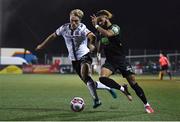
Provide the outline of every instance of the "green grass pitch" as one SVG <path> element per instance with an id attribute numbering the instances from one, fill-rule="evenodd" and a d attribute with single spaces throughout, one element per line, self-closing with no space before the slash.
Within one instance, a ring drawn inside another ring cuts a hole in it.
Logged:
<path id="1" fill-rule="evenodd" d="M 158 75 L 150 76 L 137 76 L 137 81 L 144 90 L 149 101 L 156 113 L 150 114 L 145 113 L 144 108 L 142 103 L 135 94 L 133 90 L 129 86 L 129 89 L 133 97 L 133 101 L 129 102 L 125 96 L 121 92 L 116 90 L 118 96 L 117 100 L 112 98 L 108 91 L 104 90 L 98 90 L 98 94 L 102 102 L 102 106 L 96 109 L 92 109 L 92 99 L 87 88 L 79 78 L 77 75 L 0 75 L 0 120 L 2 121 L 6 120 L 11 121 L 45 121 L 43 120 L 52 121 L 180 121 L 180 77 L 176 77 L 170 81 L 166 76 L 164 81 L 158 80 Z M 82 112 L 76 113 L 71 111 L 70 106 L 70 100 L 75 96 L 82 97 L 85 101 L 85 108 Z M 122 84 L 127 83 L 125 79 L 118 75 L 116 75 L 111 77 Z M 96 81 L 99 77 L 94 75 L 93 77 Z"/>

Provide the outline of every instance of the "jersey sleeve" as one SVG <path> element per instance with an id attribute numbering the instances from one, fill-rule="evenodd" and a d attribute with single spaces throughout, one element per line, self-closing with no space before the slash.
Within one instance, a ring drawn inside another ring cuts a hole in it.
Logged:
<path id="1" fill-rule="evenodd" d="M 120 27 L 117 25 L 113 25 L 111 29 L 114 33 L 116 35 L 118 35 L 120 32 Z"/>
<path id="2" fill-rule="evenodd" d="M 56 31 L 56 35 L 61 36 L 64 30 L 64 26 L 59 27 Z"/>
<path id="3" fill-rule="evenodd" d="M 82 34 L 85 36 L 86 36 L 90 33 L 92 32 L 84 25 L 84 26 L 82 30 Z"/>
<path id="4" fill-rule="evenodd" d="M 169 61 L 167 57 L 165 57 L 165 60 L 168 65 L 169 65 Z"/>

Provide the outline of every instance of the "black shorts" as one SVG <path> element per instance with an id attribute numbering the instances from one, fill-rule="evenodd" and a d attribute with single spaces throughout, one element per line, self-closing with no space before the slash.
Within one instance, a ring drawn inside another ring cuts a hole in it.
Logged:
<path id="1" fill-rule="evenodd" d="M 102 67 L 104 67 L 112 71 L 113 73 L 113 75 L 116 71 L 120 71 L 120 72 L 124 78 L 125 77 L 126 77 L 130 75 L 135 74 L 133 69 L 131 65 L 127 62 L 125 60 L 123 61 L 120 60 L 119 63 L 117 60 L 116 62 L 108 61 L 106 60 Z"/>
<path id="2" fill-rule="evenodd" d="M 92 59 L 90 55 L 90 53 L 87 54 L 83 56 L 82 57 L 80 60 L 76 61 L 72 61 L 72 63 L 73 67 L 76 72 L 80 77 L 81 79 L 81 64 L 87 63 L 91 65 L 92 63 Z"/>
<path id="3" fill-rule="evenodd" d="M 161 71 L 168 70 L 169 66 L 168 68 L 168 65 L 163 65 L 165 66 L 161 66 Z"/>

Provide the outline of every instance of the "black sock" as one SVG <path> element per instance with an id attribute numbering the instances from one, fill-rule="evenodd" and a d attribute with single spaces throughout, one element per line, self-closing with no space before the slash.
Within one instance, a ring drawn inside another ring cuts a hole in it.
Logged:
<path id="1" fill-rule="evenodd" d="M 162 72 L 161 77 L 160 79 L 163 80 L 163 78 L 164 74 Z"/>
<path id="2" fill-rule="evenodd" d="M 143 89 L 136 83 L 137 84 L 135 84 L 131 86 L 135 91 L 138 97 L 142 100 L 144 104 L 147 104 L 147 100 L 144 93 Z"/>
<path id="3" fill-rule="evenodd" d="M 170 80 L 172 77 L 171 73 L 169 71 L 168 73 Z"/>
<path id="4" fill-rule="evenodd" d="M 111 88 L 117 89 L 120 90 L 121 86 L 112 79 L 105 77 L 100 77 L 99 79 L 101 83 Z"/>

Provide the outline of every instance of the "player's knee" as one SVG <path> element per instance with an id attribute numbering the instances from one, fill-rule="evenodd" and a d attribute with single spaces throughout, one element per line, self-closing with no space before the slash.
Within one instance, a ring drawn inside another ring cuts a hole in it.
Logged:
<path id="1" fill-rule="evenodd" d="M 135 84 L 137 84 L 136 80 L 135 82 L 135 75 L 129 75 L 127 78 L 127 80 L 129 83 L 132 88 Z"/>
<path id="2" fill-rule="evenodd" d="M 81 73 L 86 74 L 87 74 L 91 71 L 90 70 L 89 68 L 90 68 L 89 64 L 85 63 L 84 62 L 81 66 Z"/>
<path id="3" fill-rule="evenodd" d="M 135 75 L 130 75 L 130 79 L 132 82 L 133 80 L 135 84 L 136 83 L 135 80 Z"/>
<path id="4" fill-rule="evenodd" d="M 87 81 L 88 77 L 88 74 L 87 73 L 83 73 L 81 74 L 81 78 L 83 81 Z"/>
<path id="5" fill-rule="evenodd" d="M 88 77 L 90 73 L 88 64 L 85 63 L 81 65 L 82 69 L 81 67 L 81 76 L 83 81 L 87 80 L 87 76 Z"/>
<path id="6" fill-rule="evenodd" d="M 82 70 L 88 69 L 88 67 L 89 67 L 87 63 L 83 63 L 82 65 L 81 63 Z"/>
<path id="7" fill-rule="evenodd" d="M 125 78 L 130 82 L 134 82 L 133 81 L 135 82 L 135 75 L 130 75 Z"/>

